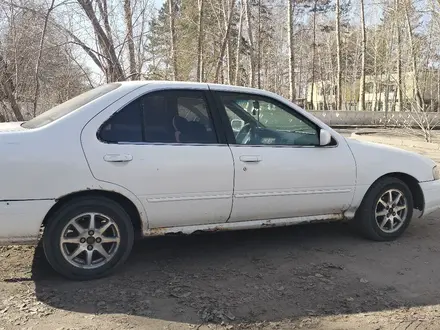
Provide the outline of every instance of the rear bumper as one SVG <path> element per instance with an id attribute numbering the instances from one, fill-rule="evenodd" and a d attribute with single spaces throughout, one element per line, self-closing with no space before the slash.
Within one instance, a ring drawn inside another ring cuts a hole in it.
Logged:
<path id="1" fill-rule="evenodd" d="M 32 244 L 36 242 L 38 238 L 42 221 L 50 209 L 55 204 L 55 200 L 34 200 L 30 201 L 16 201 L 0 202 L 0 245 L 21 244 Z"/>
<path id="2" fill-rule="evenodd" d="M 437 210 L 440 210 L 440 180 L 435 180 L 437 181 L 432 181 L 420 183 L 421 188 L 423 192 L 425 205 L 424 207 L 423 214 L 421 215 L 426 215 L 431 213 Z"/>

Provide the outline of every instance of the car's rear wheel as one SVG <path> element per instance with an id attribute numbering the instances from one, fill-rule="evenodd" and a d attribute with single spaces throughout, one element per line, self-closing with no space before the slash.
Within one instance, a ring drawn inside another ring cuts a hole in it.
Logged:
<path id="1" fill-rule="evenodd" d="M 375 182 L 369 190 L 356 213 L 354 223 L 362 235 L 369 239 L 380 241 L 387 241 L 395 239 L 402 235 L 410 223 L 413 213 L 413 196 L 407 185 L 402 181 L 393 177 L 385 177 Z"/>
<path id="2" fill-rule="evenodd" d="M 112 200 L 101 197 L 88 197 L 72 200 L 64 205 L 48 219 L 43 238 L 44 251 L 49 263 L 58 272 L 68 278 L 76 280 L 87 280 L 99 278 L 108 275 L 125 262 L 128 257 L 132 247 L 134 238 L 133 225 L 127 212 L 117 203 Z"/>

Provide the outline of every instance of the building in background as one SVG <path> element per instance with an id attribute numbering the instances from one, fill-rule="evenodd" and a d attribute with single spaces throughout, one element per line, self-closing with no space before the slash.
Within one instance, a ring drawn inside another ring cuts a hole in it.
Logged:
<path id="1" fill-rule="evenodd" d="M 367 75 L 365 79 L 366 83 L 365 88 L 365 109 L 368 111 L 413 111 L 416 98 L 415 79 L 414 72 L 407 72 L 402 74 L 402 82 L 398 84 L 397 74 Z M 327 110 L 358 111 L 360 79 L 358 79 L 351 83 L 342 82 L 342 98 L 343 100 L 342 109 L 336 109 L 336 84 L 332 81 L 316 81 L 314 84 L 310 83 L 307 86 L 307 98 L 305 104 L 306 110 L 316 110 L 320 111 Z M 418 83 L 421 97 L 425 111 L 431 111 L 438 112 L 439 108 L 440 90 L 440 70 L 426 70 L 418 74 Z M 402 92 L 402 100 L 399 99 L 399 84 Z"/>

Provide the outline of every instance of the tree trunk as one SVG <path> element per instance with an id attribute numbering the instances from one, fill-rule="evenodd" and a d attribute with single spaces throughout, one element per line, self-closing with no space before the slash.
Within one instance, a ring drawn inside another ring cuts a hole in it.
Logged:
<path id="1" fill-rule="evenodd" d="M 326 44 L 327 48 L 327 54 L 323 53 L 322 55 L 325 56 L 325 60 L 327 68 L 326 73 L 326 81 L 329 80 L 330 86 L 332 91 L 337 84 L 336 83 L 337 72 L 334 67 L 332 57 L 333 44 L 331 40 L 328 40 Z M 336 105 L 335 103 L 336 97 L 336 93 L 332 92 L 333 98 L 329 99 L 331 100 L 326 99 L 325 102 L 326 106 L 326 110 L 335 110 Z M 326 93 L 322 94 L 326 97 L 327 97 Z M 327 82 L 325 85 L 327 86 Z"/>
<path id="2" fill-rule="evenodd" d="M 34 78 L 35 80 L 35 86 L 33 102 L 33 114 L 34 118 L 36 116 L 37 106 L 40 90 L 40 86 L 39 75 L 43 49 L 44 45 L 44 41 L 47 29 L 50 14 L 54 8 L 54 4 L 55 0 L 52 0 L 50 6 L 47 11 L 44 21 L 43 29 L 41 35 L 36 63 L 35 68 Z"/>
<path id="3" fill-rule="evenodd" d="M 312 52 L 312 68 L 311 89 L 311 109 L 314 110 L 314 98 L 315 78 L 315 69 L 316 49 L 316 21 L 317 1 L 319 0 L 315 0 L 314 2 L 313 17 L 313 31 Z"/>
<path id="4" fill-rule="evenodd" d="M 237 37 L 237 41 L 236 58 L 235 71 L 234 84 L 238 86 L 239 80 L 240 65 L 241 45 L 241 37 L 243 25 L 243 18 L 244 10 L 243 1 L 241 1 L 241 5 L 239 21 L 239 28 Z"/>
<path id="5" fill-rule="evenodd" d="M 365 85 L 366 63 L 366 46 L 367 40 L 366 40 L 365 15 L 364 0 L 360 0 L 361 12 L 361 23 L 362 37 L 361 60 L 361 75 L 360 79 L 359 100 L 359 111 L 365 111 Z"/>
<path id="6" fill-rule="evenodd" d="M 320 71 L 320 75 L 321 79 L 320 78 L 321 85 L 320 89 L 322 92 L 323 99 L 322 106 L 322 110 L 328 110 L 327 105 L 327 100 L 325 91 L 324 76 L 325 76 L 323 70 L 322 56 L 319 56 L 318 59 Z M 317 101 L 317 105 L 316 110 L 321 110 L 321 108 L 318 102 Z M 319 90 L 317 90 L 317 95 L 320 95 Z"/>
<path id="7" fill-rule="evenodd" d="M 257 70 L 258 71 L 257 86 L 260 90 L 261 88 L 261 0 L 258 0 L 258 43 Z"/>
<path id="8" fill-rule="evenodd" d="M 403 88 L 402 72 L 402 68 L 401 41 L 401 34 L 400 25 L 398 25 L 397 28 L 397 75 L 398 87 L 397 85 L 398 98 L 399 110 L 402 110 L 403 95 L 402 86 Z"/>
<path id="9" fill-rule="evenodd" d="M 202 69 L 203 61 L 203 51 L 204 31 L 203 20 L 204 10 L 204 6 L 205 0 L 198 0 L 198 50 L 197 71 L 197 78 L 199 82 L 203 82 L 203 73 Z"/>
<path id="10" fill-rule="evenodd" d="M 131 0 L 124 0 L 124 7 L 125 21 L 127 32 L 127 39 L 129 54 L 129 58 L 130 72 L 129 74 L 132 80 L 139 80 L 139 75 L 137 71 L 136 61 L 135 56 L 135 51 L 133 31 L 132 17 Z"/>
<path id="11" fill-rule="evenodd" d="M 419 108 L 416 110 L 419 111 L 423 110 L 423 103 L 421 95 L 418 81 L 417 60 L 415 52 L 415 50 L 413 38 L 413 32 L 409 16 L 407 5 L 404 5 L 405 11 L 405 16 L 409 41 L 411 54 L 410 53 L 412 69 L 414 76 L 413 75 L 414 89 L 415 99 Z"/>
<path id="12" fill-rule="evenodd" d="M 378 43 L 377 38 L 378 40 L 377 31 L 374 38 L 375 47 L 374 45 L 374 81 L 373 86 L 374 100 L 372 106 L 372 111 L 377 111 L 377 93 L 378 73 L 378 65 L 377 61 L 378 55 Z"/>
<path id="13" fill-rule="evenodd" d="M 173 76 L 173 81 L 178 80 L 178 69 L 177 65 L 176 46 L 176 40 L 175 17 L 175 7 L 174 0 L 168 0 L 169 17 L 170 31 L 170 39 L 171 45 L 170 50 L 171 52 L 170 57 L 172 62 Z"/>
<path id="14" fill-rule="evenodd" d="M 336 104 L 337 110 L 342 110 L 342 78 L 341 55 L 341 45 L 340 22 L 341 17 L 340 8 L 340 0 L 336 0 L 336 37 L 337 59 L 337 81 L 336 100 Z"/>
<path id="15" fill-rule="evenodd" d="M 252 32 L 252 17 L 250 3 L 251 0 L 243 0 L 246 1 L 246 9 L 248 28 L 249 43 L 250 51 L 250 83 L 251 87 L 255 87 L 255 65 L 254 46 L 254 42 Z"/>
<path id="16" fill-rule="evenodd" d="M 402 76 L 402 65 L 401 44 L 401 37 L 400 16 L 400 11 L 399 0 L 395 0 L 395 10 L 397 17 L 398 20 L 397 25 L 397 78 L 398 86 L 397 84 L 398 99 L 397 101 L 399 105 L 399 110 L 402 110 L 403 95 L 402 90 L 403 85 Z"/>
<path id="17" fill-rule="evenodd" d="M 231 79 L 230 56 L 231 58 L 230 45 L 230 41 L 228 37 L 225 48 L 226 66 L 226 72 L 223 72 L 222 77 L 222 82 L 228 84 L 230 84 Z M 229 14 L 231 9 L 230 6 L 229 0 L 222 0 L 224 24 L 225 31 L 229 30 L 228 29 L 229 21 Z M 222 59 L 222 66 L 224 66 L 224 62 Z"/>
<path id="18" fill-rule="evenodd" d="M 226 33 L 225 34 L 222 42 L 220 55 L 218 60 L 217 65 L 215 76 L 215 82 L 218 83 L 222 64 L 226 49 L 227 44 L 229 37 L 232 24 L 232 19 L 236 0 L 232 0 L 228 18 L 227 23 Z"/>
<path id="19" fill-rule="evenodd" d="M 114 81 L 125 80 L 125 76 L 122 67 L 116 54 L 116 52 L 111 36 L 107 35 L 106 33 L 100 24 L 92 5 L 92 2 L 87 0 L 77 0 L 89 19 L 93 27 L 98 40 L 99 45 L 106 58 L 107 62 L 107 66 L 106 71 L 108 81 Z"/>
<path id="20" fill-rule="evenodd" d="M 295 71 L 294 73 L 295 68 L 294 45 L 294 22 L 293 18 L 294 12 L 294 0 L 289 0 L 288 5 L 288 24 L 289 46 L 289 97 L 292 102 L 295 100 Z"/>
<path id="21" fill-rule="evenodd" d="M 1 80 L 0 81 L 0 85 L 5 94 L 6 98 L 9 102 L 12 110 L 14 114 L 17 121 L 24 121 L 24 117 L 21 111 L 21 109 L 14 94 L 15 87 L 13 82 L 13 78 L 7 75 L 7 66 L 6 62 L 0 52 L 0 72 L 3 72 L 3 75 L 0 75 Z"/>
<path id="22" fill-rule="evenodd" d="M 111 43 L 113 44 L 113 40 L 111 26 L 110 28 L 108 9 L 107 0 L 97 0 L 98 8 L 100 11 L 103 18 L 104 23 L 104 27 L 108 38 Z"/>
<path id="23" fill-rule="evenodd" d="M 112 30 L 109 21 L 109 16 L 108 9 L 107 0 L 97 0 L 96 2 L 98 6 L 98 10 L 99 10 L 103 19 L 104 25 L 105 33 L 108 39 L 108 43 L 111 45 L 114 45 L 113 38 Z M 107 76 L 112 78 L 108 81 L 113 81 L 118 78 L 114 77 L 115 75 L 113 67 L 113 60 L 110 60 L 110 61 L 107 67 Z M 115 52 L 116 54 L 116 50 L 115 48 Z M 121 64 L 121 68 L 122 70 L 122 66 Z"/>

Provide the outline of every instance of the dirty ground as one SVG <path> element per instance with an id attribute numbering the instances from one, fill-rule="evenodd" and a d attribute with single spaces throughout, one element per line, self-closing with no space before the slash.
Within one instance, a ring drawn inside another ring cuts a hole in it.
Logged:
<path id="1" fill-rule="evenodd" d="M 259 230 L 216 233 L 182 237 L 157 237 L 138 242 L 131 257 L 121 270 L 108 278 L 87 282 L 72 282 L 59 277 L 47 264 L 39 247 L 0 247 L 0 329 L 255 329 L 440 329 L 440 287 L 438 283 L 440 242 L 440 212 L 422 220 L 415 219 L 405 235 L 395 242 L 381 243 L 367 241 L 353 234 L 345 224 L 334 223 Z"/>

